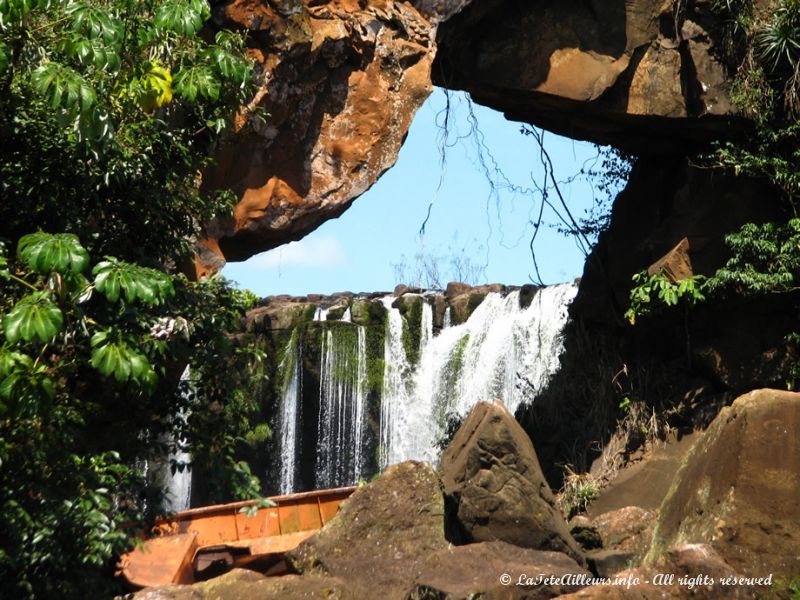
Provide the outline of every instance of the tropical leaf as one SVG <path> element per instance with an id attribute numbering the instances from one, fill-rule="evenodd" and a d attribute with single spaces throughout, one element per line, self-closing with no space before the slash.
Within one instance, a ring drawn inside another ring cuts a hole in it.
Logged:
<path id="1" fill-rule="evenodd" d="M 118 260 L 112 257 L 106 257 L 105 261 L 97 264 L 93 270 L 95 288 L 102 293 L 112 302 L 117 302 L 123 295 L 126 302 L 133 303 L 138 301 L 147 304 L 159 304 L 175 292 L 169 276 L 157 270 L 148 268 Z"/>
<path id="2" fill-rule="evenodd" d="M 146 65 L 144 74 L 133 81 L 130 88 L 131 94 L 143 110 L 148 113 L 172 101 L 173 95 L 172 85 L 173 79 L 169 70 L 158 63 L 151 62 Z"/>
<path id="3" fill-rule="evenodd" d="M 91 65 L 98 69 L 115 72 L 119 70 L 120 66 L 120 56 L 115 47 L 109 45 L 101 38 L 89 38 L 77 33 L 66 39 L 62 44 L 62 49 L 66 55 L 77 60 L 82 66 L 87 66 Z"/>
<path id="4" fill-rule="evenodd" d="M 2 320 L 6 338 L 10 344 L 15 344 L 21 340 L 28 342 L 38 341 L 43 343 L 48 342 L 60 332 L 63 325 L 63 313 L 52 301 L 48 292 L 35 292 L 22 298 Z"/>
<path id="5" fill-rule="evenodd" d="M 199 97 L 211 100 L 216 100 L 219 98 L 221 83 L 208 66 L 200 64 L 181 69 L 176 76 L 175 85 L 175 91 L 182 97 L 189 102 L 193 102 Z"/>
<path id="6" fill-rule="evenodd" d="M 55 386 L 44 365 L 37 365 L 31 357 L 21 353 L 5 351 L 0 351 L 0 416 L 24 416 L 40 414 L 42 404 L 53 399 L 55 395 Z"/>
<path id="7" fill-rule="evenodd" d="M 95 91 L 83 77 L 73 69 L 55 62 L 48 62 L 35 69 L 32 74 L 31 80 L 36 91 L 46 97 L 52 108 L 61 108 L 73 113 L 89 110 L 96 102 Z"/>
<path id="8" fill-rule="evenodd" d="M 174 0 L 163 3 L 155 12 L 155 24 L 158 29 L 172 32 L 181 36 L 191 37 L 196 35 L 210 15 L 208 4 L 202 0 Z"/>
<path id="9" fill-rule="evenodd" d="M 106 377 L 113 377 L 120 383 L 132 381 L 143 386 L 150 386 L 156 382 L 156 374 L 145 355 L 133 348 L 116 333 L 109 331 L 102 331 L 93 335 L 91 341 L 91 365 Z"/>
<path id="10" fill-rule="evenodd" d="M 89 257 L 88 253 L 74 234 L 48 234 L 43 231 L 23 236 L 18 243 L 17 252 L 18 257 L 32 270 L 41 274 L 48 274 L 54 271 L 61 273 L 71 272 L 78 273 L 85 271 L 89 264 Z"/>
<path id="11" fill-rule="evenodd" d="M 105 7 L 94 4 L 90 4 L 83 2 L 70 3 L 66 10 L 66 15 L 72 18 L 72 30 L 92 40 L 101 40 L 106 44 L 113 44 L 121 38 L 123 29 L 122 23 Z"/>

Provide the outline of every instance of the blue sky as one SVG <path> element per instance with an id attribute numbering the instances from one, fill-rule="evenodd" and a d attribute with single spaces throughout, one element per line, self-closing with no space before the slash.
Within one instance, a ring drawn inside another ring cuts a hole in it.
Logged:
<path id="1" fill-rule="evenodd" d="M 260 295 L 382 291 L 393 289 L 397 283 L 425 283 L 428 278 L 419 276 L 419 265 L 438 266 L 438 280 L 445 284 L 459 273 L 452 266 L 454 256 L 462 267 L 461 274 L 471 274 L 476 283 L 496 282 L 519 285 L 536 280 L 529 244 L 542 197 L 530 191 L 543 179 L 535 140 L 520 133 L 520 124 L 505 120 L 501 114 L 478 105 L 471 106 L 463 94 L 450 93 L 449 133 L 445 141 L 443 125 L 446 94 L 438 88 L 417 114 L 396 165 L 340 217 L 327 222 L 301 240 L 225 267 L 223 275 Z M 572 280 L 581 275 L 584 257 L 573 239 L 564 236 L 549 225 L 540 228 L 534 247 L 542 279 L 547 284 Z M 558 179 L 565 179 L 594 164 L 597 150 L 593 145 L 547 134 L 544 143 L 552 158 Z M 560 187 L 576 219 L 592 204 L 595 192 L 586 176 Z M 545 222 L 556 223 L 556 218 L 550 209 L 545 209 Z M 423 236 L 420 231 L 430 207 L 430 214 Z M 477 122 L 480 134 L 473 134 L 472 122 Z M 444 165 L 440 148 L 446 140 Z"/>

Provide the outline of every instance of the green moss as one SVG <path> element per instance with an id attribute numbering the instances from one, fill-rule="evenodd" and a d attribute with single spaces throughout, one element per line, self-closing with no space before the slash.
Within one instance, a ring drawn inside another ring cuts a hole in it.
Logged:
<path id="1" fill-rule="evenodd" d="M 376 301 L 369 304 L 369 323 L 366 330 L 367 377 L 368 392 L 380 395 L 382 391 L 385 362 L 385 339 L 388 313 L 384 306 Z"/>
<path id="2" fill-rule="evenodd" d="M 402 337 L 406 356 L 411 365 L 417 365 L 420 353 L 423 305 L 424 299 L 416 296 L 413 300 L 404 302 L 400 306 L 400 311 L 404 318 Z"/>
<path id="3" fill-rule="evenodd" d="M 327 321 L 339 321 L 342 317 L 348 308 L 345 304 L 344 306 L 339 306 L 333 307 L 328 310 L 327 317 Z"/>

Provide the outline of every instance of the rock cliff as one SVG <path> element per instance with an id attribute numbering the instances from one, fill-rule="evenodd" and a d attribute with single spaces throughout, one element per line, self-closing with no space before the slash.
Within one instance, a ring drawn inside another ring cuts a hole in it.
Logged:
<path id="1" fill-rule="evenodd" d="M 211 223 L 196 264 L 200 275 L 220 269 L 226 260 L 239 260 L 304 236 L 328 219 L 337 217 L 393 164 L 414 114 L 435 85 L 468 91 L 475 101 L 504 112 L 508 118 L 531 123 L 572 137 L 614 144 L 639 154 L 682 154 L 695 145 L 748 130 L 746 121 L 737 117 L 729 95 L 729 77 L 719 49 L 722 24 L 707 0 L 623 0 L 564 3 L 552 0 L 513 3 L 496 0 L 379 0 L 373 1 L 339 0 L 276 2 L 231 1 L 216 4 L 216 22 L 249 31 L 250 53 L 258 61 L 265 82 L 254 102 L 268 115 L 264 120 L 252 118 L 218 155 L 216 167 L 205 174 L 205 186 L 231 188 L 240 197 L 233 218 Z"/>

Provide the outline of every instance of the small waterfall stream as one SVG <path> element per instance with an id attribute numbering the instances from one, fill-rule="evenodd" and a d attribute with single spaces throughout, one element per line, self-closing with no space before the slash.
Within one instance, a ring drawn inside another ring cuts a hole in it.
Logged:
<path id="1" fill-rule="evenodd" d="M 302 392 L 302 348 L 297 331 L 293 331 L 284 353 L 279 369 L 283 375 L 279 422 L 280 466 L 280 477 L 279 490 L 282 495 L 294 491 L 297 467 L 296 462 L 299 446 L 299 424 L 301 413 L 300 407 Z"/>

